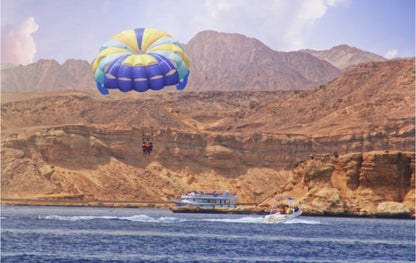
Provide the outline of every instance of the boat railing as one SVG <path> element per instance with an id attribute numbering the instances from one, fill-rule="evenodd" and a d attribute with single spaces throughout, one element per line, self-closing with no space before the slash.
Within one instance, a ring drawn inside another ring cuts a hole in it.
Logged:
<path id="1" fill-rule="evenodd" d="M 197 190 L 199 191 L 194 190 L 189 192 L 185 195 L 195 195 L 199 194 L 210 195 L 230 195 L 231 197 L 229 190 Z M 236 193 L 232 194 L 235 195 L 236 195 Z"/>

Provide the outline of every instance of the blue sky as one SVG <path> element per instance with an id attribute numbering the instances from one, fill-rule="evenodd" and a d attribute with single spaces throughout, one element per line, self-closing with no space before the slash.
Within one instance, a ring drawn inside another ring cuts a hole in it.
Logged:
<path id="1" fill-rule="evenodd" d="M 415 0 L 157 0 L 1 0 L 1 24 L 2 28 L 1 41 L 1 63 L 29 64 L 40 59 L 56 59 L 60 64 L 71 58 L 93 61 L 101 45 L 112 36 L 124 30 L 142 27 L 152 27 L 167 32 L 182 43 L 186 43 L 200 31 L 209 30 L 231 33 L 239 33 L 258 39 L 273 49 L 279 51 L 293 51 L 307 48 L 319 50 L 325 50 L 337 45 L 346 44 L 389 58 L 415 56 Z"/>

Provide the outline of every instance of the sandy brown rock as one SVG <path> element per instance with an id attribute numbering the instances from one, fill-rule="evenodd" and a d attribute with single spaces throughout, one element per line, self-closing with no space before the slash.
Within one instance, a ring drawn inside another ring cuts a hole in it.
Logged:
<path id="1" fill-rule="evenodd" d="M 393 215 L 398 214 L 408 214 L 411 212 L 409 208 L 402 204 L 397 202 L 386 201 L 381 203 L 377 206 L 377 214 Z"/>
<path id="2" fill-rule="evenodd" d="M 376 61 L 385 61 L 386 59 L 380 56 L 373 53 L 367 52 L 354 47 L 351 47 L 347 45 L 340 45 L 327 50 L 311 50 L 309 49 L 305 50 L 301 50 L 301 51 L 315 56 L 330 63 L 346 73 L 346 69 L 350 69 L 355 65 L 367 62 Z"/>
<path id="3" fill-rule="evenodd" d="M 369 152 L 362 154 L 352 154 L 336 157 L 329 155 L 313 155 L 310 160 L 300 164 L 293 171 L 293 180 L 279 190 L 275 197 L 288 196 L 298 199 L 297 204 L 305 213 L 316 214 L 363 215 L 369 216 L 373 215 L 404 214 L 410 215 L 415 213 L 414 178 L 414 171 L 412 167 L 415 157 L 415 153 L 405 152 Z"/>
<path id="4" fill-rule="evenodd" d="M 318 213 L 373 215 L 382 202 L 397 202 L 414 212 L 414 165 L 415 125 L 414 60 L 396 60 L 384 62 L 362 64 L 327 85 L 318 87 L 311 91 L 252 91 L 230 92 L 217 91 L 128 94 L 113 93 L 109 96 L 76 91 L 23 93 L 2 93 L 1 144 L 2 198 L 29 198 L 87 200 L 91 199 L 112 200 L 141 200 L 168 201 L 184 192 L 196 189 L 227 189 L 238 194 L 240 202 L 261 202 L 275 192 L 294 196 L 306 212 Z M 155 141 L 154 151 L 148 160 L 141 153 L 141 135 L 153 133 Z M 267 199 L 263 204 L 266 209 L 272 202 Z M 332 156 L 338 151 L 339 159 Z"/>

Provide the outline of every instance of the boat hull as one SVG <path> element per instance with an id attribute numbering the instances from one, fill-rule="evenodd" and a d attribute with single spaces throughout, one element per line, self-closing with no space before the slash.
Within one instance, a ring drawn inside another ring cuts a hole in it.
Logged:
<path id="1" fill-rule="evenodd" d="M 174 203 L 177 207 L 181 207 L 189 205 L 188 204 L 181 201 L 172 201 L 172 203 Z"/>
<path id="2" fill-rule="evenodd" d="M 302 213 L 302 212 L 299 208 L 299 210 L 293 213 L 289 214 L 282 214 L 279 212 L 265 216 L 264 221 L 266 223 L 279 223 L 287 221 L 300 216 Z"/>
<path id="3" fill-rule="evenodd" d="M 180 207 L 171 207 L 170 210 L 175 213 L 202 213 L 223 214 L 246 214 L 259 215 L 263 215 L 267 213 L 264 209 L 260 208 L 253 207 L 249 207 L 243 208 L 244 207 L 234 208 L 222 208 L 218 207 L 212 208 L 203 208 L 195 206 L 184 206 Z"/>

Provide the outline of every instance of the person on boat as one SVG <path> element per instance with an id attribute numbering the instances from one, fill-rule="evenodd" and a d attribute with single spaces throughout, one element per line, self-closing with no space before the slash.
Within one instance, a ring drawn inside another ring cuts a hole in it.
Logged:
<path id="1" fill-rule="evenodd" d="M 285 208 L 282 208 L 280 212 L 281 214 L 285 214 Z"/>
<path id="2" fill-rule="evenodd" d="M 287 206 L 285 210 L 287 210 L 285 212 L 286 214 L 290 214 L 291 212 L 291 211 L 290 207 Z"/>

